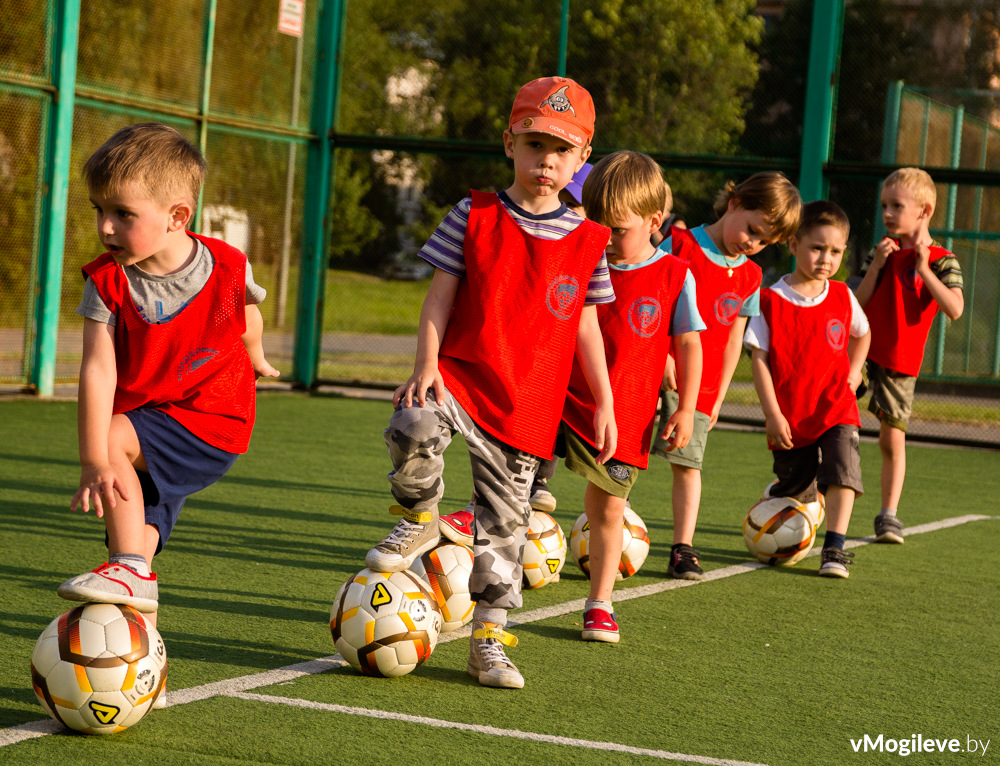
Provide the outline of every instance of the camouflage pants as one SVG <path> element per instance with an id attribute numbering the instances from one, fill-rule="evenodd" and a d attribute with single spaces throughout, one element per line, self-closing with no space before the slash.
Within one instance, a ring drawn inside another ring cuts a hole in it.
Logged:
<path id="1" fill-rule="evenodd" d="M 508 609 L 520 608 L 522 577 L 521 554 L 525 544 L 530 507 L 528 500 L 530 489 L 539 461 L 537 457 L 511 447 L 480 428 L 449 393 L 445 392 L 443 405 L 438 405 L 430 393 L 424 407 L 396 408 L 384 435 L 394 469 L 388 476 L 394 498 L 403 508 L 435 511 L 444 491 L 444 453 L 456 432 L 461 433 L 467 444 L 471 462 L 475 501 L 475 534 L 473 570 L 470 581 L 470 593 L 481 607 Z"/>

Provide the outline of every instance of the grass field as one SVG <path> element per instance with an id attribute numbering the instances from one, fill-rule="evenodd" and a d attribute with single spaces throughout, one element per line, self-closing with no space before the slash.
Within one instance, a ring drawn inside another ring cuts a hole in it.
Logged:
<path id="1" fill-rule="evenodd" d="M 53 593 L 59 582 L 104 560 L 102 525 L 91 516 L 69 514 L 68 503 L 78 479 L 74 403 L 18 401 L 0 403 L 0 636 L 0 764 L 100 763 L 153 764 L 470 764 L 745 763 L 795 766 L 898 763 L 900 741 L 956 739 L 961 752 L 909 754 L 905 764 L 996 763 L 1000 745 L 998 676 L 1000 584 L 996 555 L 1000 541 L 1000 453 L 912 445 L 901 516 L 913 533 L 903 547 L 865 544 L 878 504 L 878 447 L 862 443 L 862 465 L 868 493 L 856 505 L 849 535 L 857 545 L 852 575 L 846 582 L 817 578 L 815 556 L 786 571 L 749 563 L 739 523 L 770 477 L 770 463 L 761 433 L 713 431 L 706 463 L 702 509 L 695 541 L 710 579 L 689 587 L 665 579 L 671 534 L 669 469 L 659 460 L 641 477 L 631 500 L 651 530 L 652 548 L 644 569 L 615 589 L 623 642 L 612 646 L 579 641 L 580 611 L 588 583 L 569 561 L 560 582 L 525 594 L 525 608 L 511 615 L 520 644 L 509 652 L 527 678 L 524 691 L 482 689 L 465 672 L 467 634 L 440 643 L 424 667 L 399 680 L 368 679 L 336 661 L 328 626 L 330 602 L 342 582 L 363 567 L 364 553 L 390 529 L 387 458 L 380 434 L 390 414 L 387 403 L 281 393 L 261 395 L 252 449 L 220 483 L 191 498 L 170 543 L 156 563 L 161 585 L 160 627 L 169 657 L 168 706 L 119 736 L 96 738 L 64 733 L 48 720 L 32 693 L 27 670 L 31 649 L 44 626 L 69 606 Z M 582 508 L 583 480 L 560 468 L 551 485 L 560 502 L 555 516 L 567 533 Z M 448 453 L 446 511 L 464 506 L 469 493 L 469 465 L 459 439 Z M 883 736 L 883 751 L 856 752 L 850 741 Z"/>

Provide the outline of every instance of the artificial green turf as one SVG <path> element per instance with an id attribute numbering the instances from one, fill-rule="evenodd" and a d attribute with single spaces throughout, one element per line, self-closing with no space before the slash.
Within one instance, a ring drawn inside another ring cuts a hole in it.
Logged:
<path id="1" fill-rule="evenodd" d="M 998 577 L 995 558 L 999 526 L 995 519 L 912 537 L 902 546 L 863 546 L 848 582 L 817 579 L 815 557 L 789 570 L 763 570 L 617 604 L 624 638 L 617 647 L 579 642 L 580 615 L 573 613 L 516 628 L 521 644 L 510 652 L 528 680 L 524 692 L 483 689 L 465 674 L 466 641 L 440 644 L 428 663 L 406 678 L 375 681 L 344 668 L 255 692 L 686 753 L 775 764 L 890 763 L 899 755 L 853 753 L 848 739 L 865 735 L 995 738 Z M 170 659 L 169 689 L 177 690 L 334 654 L 327 624 L 331 599 L 342 581 L 363 567 L 364 553 L 390 529 L 387 458 L 381 434 L 390 413 L 388 403 L 268 393 L 261 396 L 252 449 L 220 483 L 193 497 L 157 566 L 162 585 L 160 623 Z M 429 763 L 481 762 L 501 752 L 517 763 L 529 760 L 556 763 L 645 762 L 630 756 L 460 732 L 218 697 L 155 712 L 127 733 L 107 739 L 52 735 L 0 749 L 0 763 L 96 762 L 118 757 L 133 763 L 400 763 L 392 754 L 411 748 L 412 759 Z M 0 404 L 0 571 L 4 580 L 0 608 L 0 729 L 43 718 L 27 679 L 28 656 L 41 628 L 69 606 L 53 594 L 58 582 L 104 560 L 100 521 L 67 511 L 78 477 L 74 404 L 19 401 Z M 706 570 L 746 561 L 739 523 L 771 476 L 762 434 L 717 431 L 710 438 L 696 543 Z M 908 526 L 967 513 L 993 513 L 1000 488 L 998 453 L 926 447 L 912 446 L 901 514 Z M 631 502 L 650 528 L 651 556 L 641 571 L 618 589 L 664 580 L 670 541 L 669 468 L 657 460 L 636 486 Z M 858 501 L 849 536 L 868 536 L 878 504 L 878 450 L 863 442 L 862 466 L 869 493 Z M 560 583 L 525 593 L 526 610 L 586 597 L 588 583 L 568 561 Z M 567 533 L 582 508 L 583 480 L 560 468 L 550 485 L 560 501 L 555 516 Z M 470 491 L 468 462 L 459 438 L 448 453 L 445 511 L 463 507 Z M 909 756 L 913 763 L 940 763 L 938 754 Z"/>

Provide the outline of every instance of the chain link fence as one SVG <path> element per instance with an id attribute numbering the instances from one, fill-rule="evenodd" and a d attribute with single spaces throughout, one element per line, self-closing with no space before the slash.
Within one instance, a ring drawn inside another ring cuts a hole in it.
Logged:
<path id="1" fill-rule="evenodd" d="M 72 128 L 55 373 L 57 382 L 73 384 L 79 363 L 80 266 L 99 254 L 86 192 L 78 174 L 84 160 L 114 129 L 132 122 L 157 119 L 174 125 L 205 151 L 209 169 L 197 219 L 199 230 L 225 238 L 247 252 L 257 281 L 267 288 L 265 350 L 287 376 L 295 375 L 297 315 L 312 309 L 297 300 L 309 275 L 303 266 L 310 145 L 325 138 L 316 132 L 317 72 L 334 60 L 338 84 L 328 139 L 333 153 L 331 204 L 324 223 L 323 271 L 314 382 L 392 387 L 412 370 L 416 325 L 429 274 L 415 253 L 448 210 L 472 189 L 504 189 L 511 179 L 500 141 L 513 96 L 523 81 L 562 70 L 592 91 L 598 112 L 594 159 L 621 147 L 647 151 L 661 163 L 673 190 L 676 210 L 690 226 L 712 221 L 712 199 L 724 183 L 767 168 L 799 178 L 814 3 L 807 0 L 639 0 L 629 3 L 571 0 L 562 5 L 538 0 L 495 0 L 487 6 L 462 0 L 417 4 L 393 0 L 178 0 L 170 5 L 132 0 L 80 0 Z M 924 164 L 941 183 L 933 233 L 958 254 L 966 280 L 966 314 L 931 334 L 915 415 L 931 436 L 1000 444 L 1000 414 L 991 398 L 1000 388 L 1000 230 L 995 213 L 1000 205 L 1000 117 L 993 93 L 1000 84 L 1000 3 L 973 1 L 854 0 L 844 6 L 831 151 L 824 173 L 830 196 L 847 210 L 852 222 L 850 249 L 841 278 L 855 277 L 880 232 L 879 182 L 896 164 Z M 12 247 L 0 270 L 0 382 L 22 387 L 32 381 L 47 195 L 58 53 L 64 52 L 62 0 L 5 0 L 0 28 L 0 217 Z M 723 415 L 738 420 L 760 420 L 745 359 Z M 759 258 L 771 281 L 789 269 L 788 250 L 773 246 Z M 336 40 L 323 39 L 322 14 L 337 14 Z M 958 161 L 954 160 L 957 111 L 962 108 Z"/>

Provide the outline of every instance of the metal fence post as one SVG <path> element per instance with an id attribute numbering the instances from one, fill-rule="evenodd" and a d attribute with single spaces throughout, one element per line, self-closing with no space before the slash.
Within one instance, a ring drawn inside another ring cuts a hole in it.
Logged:
<path id="1" fill-rule="evenodd" d="M 886 102 L 881 157 L 881 164 L 886 165 L 896 165 L 897 159 L 900 118 L 904 85 L 902 79 L 889 84 Z M 873 228 L 873 247 L 887 234 L 882 218 L 880 196 L 876 201 L 876 208 L 874 218 L 875 224 Z"/>
<path id="2" fill-rule="evenodd" d="M 803 200 L 807 202 L 825 197 L 828 185 L 824 176 L 824 166 L 829 159 L 832 140 L 836 89 L 836 78 L 843 24 L 844 0 L 816 0 L 813 10 L 801 155 L 801 166 L 799 186 Z"/>
<path id="3" fill-rule="evenodd" d="M 46 130 L 45 184 L 46 188 L 40 222 L 39 252 L 37 272 L 38 298 L 35 308 L 31 380 L 40 396 L 49 396 L 53 394 L 57 348 L 67 207 L 69 169 L 71 149 L 80 11 L 80 0 L 64 0 L 55 4 L 52 49 L 52 82 L 55 88 L 55 101 Z"/>
<path id="4" fill-rule="evenodd" d="M 958 106 L 954 111 L 952 117 L 952 126 L 950 164 L 951 168 L 959 168 L 961 161 L 962 134 L 964 119 L 964 106 Z M 954 229 L 957 195 L 957 184 L 949 184 L 946 198 L 945 221 L 945 228 L 949 233 L 945 241 L 945 248 L 952 252 L 954 239 L 951 233 Z M 937 318 L 934 370 L 939 376 L 943 371 L 943 366 L 947 320 L 943 313 L 939 312 Z"/>
<path id="5" fill-rule="evenodd" d="M 569 0 L 562 0 L 558 68 L 557 75 L 565 77 L 566 75 L 568 38 L 569 16 Z"/>
<path id="6" fill-rule="evenodd" d="M 311 386 L 317 378 L 320 346 L 322 340 L 323 304 L 328 258 L 328 216 L 334 173 L 333 149 L 330 134 L 335 125 L 339 99 L 341 58 L 343 49 L 344 20 L 347 0 L 320 0 L 311 126 L 313 135 L 307 149 L 307 170 L 303 222 L 303 250 L 301 259 L 299 301 L 296 311 L 294 366 L 293 378 L 300 384 Z"/>

